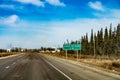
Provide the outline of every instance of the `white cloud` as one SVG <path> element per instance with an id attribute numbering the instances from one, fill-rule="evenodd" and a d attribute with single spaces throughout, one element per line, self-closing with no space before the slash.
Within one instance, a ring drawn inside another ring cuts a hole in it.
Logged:
<path id="1" fill-rule="evenodd" d="M 46 0 L 46 2 L 52 5 L 59 6 L 64 6 L 66 5 L 62 2 L 59 1 L 61 0 Z"/>
<path id="2" fill-rule="evenodd" d="M 32 4 L 38 6 L 40 6 L 44 7 L 44 3 L 42 1 L 38 0 L 16 0 L 16 1 L 27 4 Z"/>
<path id="3" fill-rule="evenodd" d="M 0 24 L 6 24 L 4 25 L 15 26 L 13 25 L 17 24 L 18 20 L 19 22 L 19 17 L 16 15 L 10 15 L 12 16 L 4 17 L 0 18 Z"/>
<path id="4" fill-rule="evenodd" d="M 1 3 L 0 8 L 13 10 L 19 12 L 23 11 L 23 10 L 25 6 L 22 6 L 18 5 L 20 6 L 13 4 L 2 4 Z"/>
<path id="5" fill-rule="evenodd" d="M 107 11 L 103 13 L 96 13 L 98 12 L 93 13 L 94 15 L 100 18 L 113 18 L 120 19 L 120 13 L 119 15 L 120 11 L 120 10 L 116 9 L 107 9 Z"/>
<path id="6" fill-rule="evenodd" d="M 5 25 L 6 24 L 13 24 L 17 23 L 18 19 L 19 19 L 17 15 L 12 15 L 8 17 L 4 20 Z"/>
<path id="7" fill-rule="evenodd" d="M 111 9 L 113 10 L 110 10 L 110 14 L 107 14 L 110 16 L 114 18 L 119 18 L 120 20 L 120 10 L 115 9 Z"/>
<path id="8" fill-rule="evenodd" d="M 105 10 L 104 7 L 100 1 L 95 1 L 97 2 L 89 2 L 88 4 L 91 8 L 96 10 L 103 11 Z"/>
<path id="9" fill-rule="evenodd" d="M 5 19 L 5 23 L 8 24 L 15 24 L 18 20 L 18 16 L 16 15 L 13 15 L 9 16 L 9 17 Z"/>
<path id="10" fill-rule="evenodd" d="M 0 8 L 2 8 L 13 9 L 15 8 L 14 5 L 10 5 L 2 4 L 1 6 L 0 4 Z"/>

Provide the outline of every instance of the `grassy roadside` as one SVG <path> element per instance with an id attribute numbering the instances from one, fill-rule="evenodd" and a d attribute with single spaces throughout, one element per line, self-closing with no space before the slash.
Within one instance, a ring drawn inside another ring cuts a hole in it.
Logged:
<path id="1" fill-rule="evenodd" d="M 7 56 L 19 54 L 21 52 L 3 52 L 5 53 L 0 53 L 0 57 L 6 57 Z"/>
<path id="2" fill-rule="evenodd" d="M 87 58 L 79 58 L 78 62 L 87 64 L 88 65 L 92 67 L 93 66 L 97 68 L 98 68 L 111 72 L 115 73 L 120 75 L 120 59 L 101 59 Z M 59 53 L 44 53 L 44 54 L 53 56 L 61 58 L 65 58 L 64 59 L 66 58 L 65 55 L 66 54 L 62 55 Z M 67 59 L 74 61 L 77 61 L 76 57 L 72 56 L 71 58 L 71 54 L 70 56 L 69 54 Z"/>

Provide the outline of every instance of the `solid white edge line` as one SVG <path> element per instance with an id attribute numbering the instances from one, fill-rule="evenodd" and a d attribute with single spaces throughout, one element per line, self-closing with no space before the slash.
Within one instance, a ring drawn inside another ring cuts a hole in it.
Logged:
<path id="1" fill-rule="evenodd" d="M 59 72 L 63 75 L 70 80 L 72 80 L 72 79 L 60 70 L 56 67 L 46 60 L 45 59 L 43 60 L 47 63 Z"/>

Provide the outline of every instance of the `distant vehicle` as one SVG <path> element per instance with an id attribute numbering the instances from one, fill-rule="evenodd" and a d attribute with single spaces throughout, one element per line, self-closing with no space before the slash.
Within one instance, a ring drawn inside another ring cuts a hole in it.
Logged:
<path id="1" fill-rule="evenodd" d="M 52 53 L 59 52 L 61 51 L 58 49 L 53 50 L 55 51 L 51 51 Z"/>
<path id="2" fill-rule="evenodd" d="M 7 52 L 11 52 L 11 49 L 7 49 Z"/>

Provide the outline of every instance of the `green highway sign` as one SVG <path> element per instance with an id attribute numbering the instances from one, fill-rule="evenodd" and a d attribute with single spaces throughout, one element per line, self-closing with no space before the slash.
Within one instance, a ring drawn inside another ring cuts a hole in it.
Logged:
<path id="1" fill-rule="evenodd" d="M 81 50 L 82 49 L 82 45 L 80 44 L 64 44 L 63 47 L 64 50 Z"/>

